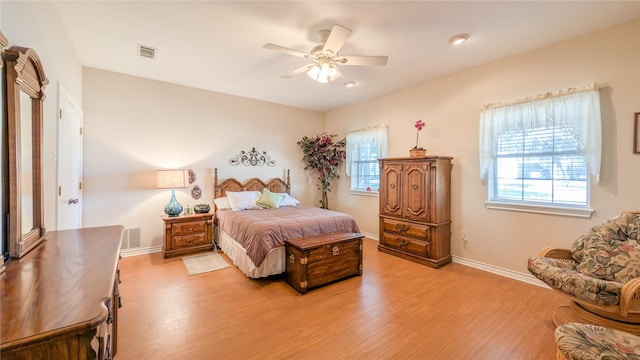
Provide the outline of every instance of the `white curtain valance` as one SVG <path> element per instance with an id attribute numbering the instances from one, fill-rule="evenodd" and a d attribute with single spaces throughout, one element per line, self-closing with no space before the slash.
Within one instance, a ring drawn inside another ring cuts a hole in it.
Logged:
<path id="1" fill-rule="evenodd" d="M 353 160 L 353 154 L 357 149 L 359 144 L 375 143 L 378 151 L 379 158 L 383 158 L 388 156 L 389 148 L 388 126 L 384 124 L 352 131 L 346 134 L 346 174 L 349 178 L 351 175 L 351 167 Z"/>
<path id="2" fill-rule="evenodd" d="M 535 98 L 519 100 L 507 105 L 501 104 L 491 104 L 483 106 L 480 116 L 480 129 L 479 133 L 480 153 L 480 174 L 482 181 L 486 180 L 489 170 L 492 166 L 495 158 L 494 145 L 499 138 L 504 132 L 557 126 L 570 129 L 574 135 L 583 145 L 589 170 L 597 184 L 599 180 L 601 157 L 601 122 L 599 92 L 594 86 L 590 89 L 576 90 L 572 89 L 558 94 L 545 94 Z"/>

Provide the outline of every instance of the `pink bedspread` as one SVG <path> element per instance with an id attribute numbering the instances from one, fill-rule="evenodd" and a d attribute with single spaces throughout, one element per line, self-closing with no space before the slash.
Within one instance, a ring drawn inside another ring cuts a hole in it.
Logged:
<path id="1" fill-rule="evenodd" d="M 299 205 L 282 207 L 278 209 L 271 209 L 236 211 L 227 210 L 216 212 L 219 228 L 232 237 L 246 249 L 248 255 L 256 266 L 259 266 L 272 249 L 283 246 L 285 240 L 328 233 L 341 232 L 352 232 L 359 233 L 359 228 L 352 216 L 347 214 L 308 206 Z"/>

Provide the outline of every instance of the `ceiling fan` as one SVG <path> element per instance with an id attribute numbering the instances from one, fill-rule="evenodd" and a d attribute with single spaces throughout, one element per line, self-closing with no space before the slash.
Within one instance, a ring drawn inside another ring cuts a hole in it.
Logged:
<path id="1" fill-rule="evenodd" d="M 290 78 L 303 73 L 307 73 L 311 78 L 321 83 L 326 83 L 340 78 L 343 74 L 337 65 L 354 66 L 383 66 L 387 64 L 388 56 L 363 56 L 341 55 L 338 53 L 351 33 L 351 30 L 336 24 L 332 27 L 331 31 L 327 30 L 323 30 L 319 31 L 321 44 L 314 47 L 307 53 L 273 44 L 269 42 L 263 46 L 265 48 L 308 59 L 313 62 L 281 76 L 283 78 Z"/>

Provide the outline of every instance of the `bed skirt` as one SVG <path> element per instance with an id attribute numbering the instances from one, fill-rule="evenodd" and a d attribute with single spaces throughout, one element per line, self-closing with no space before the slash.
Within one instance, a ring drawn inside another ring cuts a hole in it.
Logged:
<path id="1" fill-rule="evenodd" d="M 228 234 L 217 228 L 217 242 L 219 247 L 246 276 L 252 278 L 260 278 L 280 274 L 285 272 L 285 247 L 280 247 L 272 249 L 267 255 L 265 259 L 259 267 L 256 267 L 252 260 L 246 254 L 246 250 Z"/>

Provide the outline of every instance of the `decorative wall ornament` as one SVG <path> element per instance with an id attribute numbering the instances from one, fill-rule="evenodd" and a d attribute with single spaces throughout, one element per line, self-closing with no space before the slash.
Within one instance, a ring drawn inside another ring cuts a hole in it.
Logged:
<path id="1" fill-rule="evenodd" d="M 200 187 L 198 185 L 194 185 L 192 189 L 191 190 L 191 194 L 192 198 L 198 200 L 201 196 L 202 192 Z"/>
<path id="2" fill-rule="evenodd" d="M 193 184 L 194 183 L 196 179 L 196 175 L 194 171 L 191 169 L 189 169 L 188 172 L 188 176 L 189 184 Z"/>
<path id="3" fill-rule="evenodd" d="M 276 164 L 275 160 L 272 160 L 269 155 L 265 151 L 259 152 L 254 147 L 249 151 L 242 151 L 237 155 L 229 160 L 229 162 L 232 166 L 236 166 L 242 164 L 246 166 L 261 166 L 265 165 L 272 167 Z"/>

